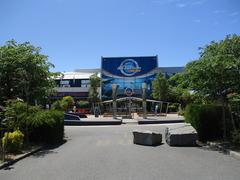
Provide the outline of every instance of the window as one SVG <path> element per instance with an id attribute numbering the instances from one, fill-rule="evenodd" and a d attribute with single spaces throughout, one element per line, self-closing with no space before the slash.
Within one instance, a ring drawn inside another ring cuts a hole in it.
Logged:
<path id="1" fill-rule="evenodd" d="M 90 87 L 90 80 L 81 80 L 81 87 Z"/>

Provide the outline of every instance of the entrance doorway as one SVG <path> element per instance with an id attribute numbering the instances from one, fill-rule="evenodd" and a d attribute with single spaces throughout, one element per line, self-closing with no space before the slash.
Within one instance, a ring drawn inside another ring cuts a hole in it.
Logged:
<path id="1" fill-rule="evenodd" d="M 141 98 L 131 97 L 123 97 L 125 98 L 120 98 L 116 100 L 117 102 L 117 115 L 122 117 L 124 120 L 124 118 L 129 119 L 133 119 L 137 117 L 138 115 L 138 113 L 142 113 L 143 110 L 142 105 L 142 100 Z"/>
<path id="2" fill-rule="evenodd" d="M 139 117 L 143 117 L 143 100 L 142 98 L 132 97 L 122 97 L 124 98 L 120 98 L 116 99 L 116 113 L 117 117 L 124 119 L 136 119 Z M 168 114 L 170 105 L 173 103 L 161 101 L 147 99 L 146 116 L 148 117 L 165 116 Z M 113 117 L 113 100 L 108 100 L 110 101 L 106 101 L 102 102 L 103 111 L 105 116 L 109 116 Z M 178 103 L 174 103 L 175 104 L 176 104 L 180 107 L 182 106 Z"/>

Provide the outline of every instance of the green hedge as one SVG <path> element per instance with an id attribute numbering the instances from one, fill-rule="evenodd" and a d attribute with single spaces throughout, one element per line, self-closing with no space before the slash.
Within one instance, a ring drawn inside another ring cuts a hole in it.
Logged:
<path id="1" fill-rule="evenodd" d="M 21 131 L 17 130 L 13 132 L 7 132 L 5 133 L 3 138 L 2 139 L 2 145 L 6 148 L 7 152 L 13 153 L 17 153 L 20 152 L 23 145 L 23 141 L 24 135 Z"/>
<path id="2" fill-rule="evenodd" d="M 193 127 L 197 130 L 199 138 L 200 141 L 212 140 L 222 138 L 222 112 L 222 108 L 221 106 L 213 105 L 201 105 L 191 104 L 186 107 L 184 115 L 185 116 L 185 120 L 187 123 L 191 123 Z"/>
<path id="3" fill-rule="evenodd" d="M 37 142 L 56 143 L 60 142 L 63 140 L 64 134 L 64 113 L 60 111 L 56 110 L 52 110 L 46 111 L 42 110 L 42 111 L 37 112 L 33 117 L 31 121 L 29 121 L 30 135 L 30 141 Z"/>
<path id="4" fill-rule="evenodd" d="M 240 146 L 240 129 L 238 130 L 234 130 L 232 133 L 232 141 L 235 145 Z"/>
<path id="5" fill-rule="evenodd" d="M 179 110 L 179 104 L 177 103 L 171 103 L 168 108 L 168 112 L 178 112 Z"/>
<path id="6" fill-rule="evenodd" d="M 37 142 L 52 143 L 56 143 L 62 141 L 64 136 L 64 115 L 63 111 L 55 110 L 43 110 L 41 107 L 28 105 L 21 101 L 15 100 L 7 101 L 7 105 L 5 109 L 4 116 L 7 120 L 3 125 L 9 131 L 20 130 L 24 135 L 25 141 Z"/>
<path id="7" fill-rule="evenodd" d="M 79 108 L 90 108 L 90 103 L 87 101 L 77 101 L 76 103 L 76 107 Z"/>

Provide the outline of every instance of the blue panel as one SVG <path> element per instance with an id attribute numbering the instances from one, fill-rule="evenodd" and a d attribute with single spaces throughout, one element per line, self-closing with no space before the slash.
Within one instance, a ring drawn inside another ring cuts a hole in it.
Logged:
<path id="1" fill-rule="evenodd" d="M 143 83 L 147 83 L 147 97 L 150 98 L 152 91 L 152 84 L 151 82 L 155 79 L 156 75 L 157 61 L 157 56 L 153 56 L 149 57 L 128 57 L 102 58 L 102 100 L 111 99 L 112 91 L 112 84 L 118 84 L 117 97 L 123 97 L 127 96 L 126 94 L 126 90 L 130 89 L 134 92 L 131 96 L 137 97 L 141 97 L 142 90 L 141 89 Z"/>
<path id="2" fill-rule="evenodd" d="M 102 58 L 102 69 L 110 74 L 117 76 L 126 77 L 131 77 L 138 76 L 146 74 L 154 69 L 158 66 L 157 63 L 157 56 L 150 56 L 148 57 L 122 57 L 106 58 Z"/>

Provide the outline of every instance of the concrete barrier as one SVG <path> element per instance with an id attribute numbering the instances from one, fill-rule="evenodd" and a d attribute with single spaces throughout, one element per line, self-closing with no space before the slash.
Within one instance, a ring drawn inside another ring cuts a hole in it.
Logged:
<path id="1" fill-rule="evenodd" d="M 152 146 L 154 146 L 162 144 L 162 134 L 156 132 L 148 131 L 142 131 L 134 130 L 133 133 L 133 143 L 136 144 Z"/>
<path id="2" fill-rule="evenodd" d="M 165 133 L 165 139 L 168 145 L 169 144 L 171 146 L 196 146 L 196 142 L 198 138 L 196 130 L 189 124 L 185 124 L 183 125 L 179 125 L 168 127 L 166 128 Z"/>

